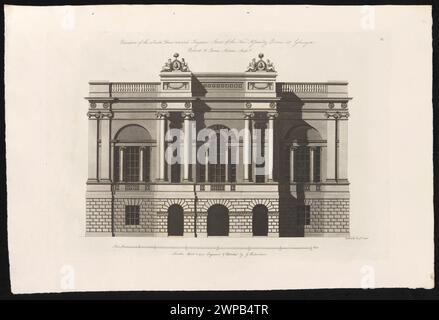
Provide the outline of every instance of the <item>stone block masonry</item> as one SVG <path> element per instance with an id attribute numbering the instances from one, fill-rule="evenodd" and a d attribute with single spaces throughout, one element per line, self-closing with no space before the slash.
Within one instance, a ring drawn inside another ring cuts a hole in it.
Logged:
<path id="1" fill-rule="evenodd" d="M 123 235 L 168 236 L 168 208 L 175 203 L 183 208 L 183 222 L 184 236 L 195 236 L 195 226 L 198 236 L 207 236 L 207 221 L 208 211 L 211 206 L 217 204 L 225 206 L 229 212 L 229 236 L 252 236 L 253 228 L 253 208 L 258 204 L 266 206 L 268 213 L 268 232 L 271 236 L 280 235 L 280 228 L 302 228 L 301 232 L 297 230 L 286 236 L 314 236 L 349 235 L 349 199 L 305 199 L 303 204 L 309 208 L 309 217 L 302 217 L 294 214 L 295 208 L 279 209 L 279 199 L 199 199 L 195 208 L 195 198 L 160 199 L 156 198 L 116 198 L 113 205 L 114 215 L 114 222 L 112 226 L 112 198 L 87 198 L 86 203 L 86 228 L 87 234 L 104 235 L 111 235 L 113 231 L 116 236 Z M 125 219 L 125 209 L 127 205 L 134 205 L 139 206 L 139 225 L 127 225 Z M 280 218 L 278 210 L 284 210 L 284 218 Z"/>
<path id="2" fill-rule="evenodd" d="M 86 232 L 89 233 L 103 233 L 101 234 L 111 233 L 112 229 L 112 203 L 111 198 L 87 198 L 86 201 Z"/>
<path id="3" fill-rule="evenodd" d="M 189 198 L 182 199 L 178 198 L 172 199 L 138 198 L 115 198 L 113 206 L 114 214 L 114 223 L 112 227 L 112 207 L 111 198 L 88 198 L 87 203 L 86 228 L 88 234 L 102 233 L 103 234 L 111 234 L 113 230 L 116 235 L 135 235 L 166 236 L 168 231 L 167 227 L 168 219 L 168 209 L 171 205 L 176 204 L 180 205 L 184 211 L 184 218 L 183 225 L 185 236 L 194 236 L 196 225 L 198 235 L 207 234 L 207 220 L 208 210 L 212 205 L 219 204 L 224 205 L 229 211 L 229 233 L 231 236 L 235 235 L 252 235 L 253 230 L 252 219 L 253 221 L 252 211 L 253 207 L 258 204 L 266 206 L 268 211 L 268 233 L 275 234 L 279 232 L 278 203 L 278 199 L 205 199 L 199 200 L 195 210 L 195 198 Z M 126 208 L 129 205 L 139 206 L 139 224 L 135 225 L 128 225 L 125 220 Z M 195 211 L 197 219 L 195 225 Z"/>
<path id="4" fill-rule="evenodd" d="M 349 234 L 349 199 L 305 199 L 305 205 L 310 205 L 310 221 L 309 225 L 305 225 L 305 235 L 320 234 L 328 235 L 335 234 Z"/>

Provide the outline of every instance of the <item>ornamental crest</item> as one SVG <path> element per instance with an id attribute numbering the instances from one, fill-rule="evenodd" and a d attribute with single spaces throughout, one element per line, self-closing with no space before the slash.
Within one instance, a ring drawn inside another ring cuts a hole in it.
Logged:
<path id="1" fill-rule="evenodd" d="M 181 58 L 181 60 L 178 59 L 179 55 L 178 53 L 173 54 L 174 60 L 168 59 L 168 60 L 162 68 L 161 72 L 173 72 L 177 71 L 184 72 L 188 72 L 190 71 L 186 62 L 184 58 Z"/>
<path id="2" fill-rule="evenodd" d="M 268 59 L 265 61 L 263 59 L 264 55 L 265 54 L 261 53 L 257 56 L 259 57 L 259 61 L 256 61 L 255 57 L 252 60 L 249 64 L 246 71 L 249 72 L 264 72 L 262 71 L 269 72 L 275 72 L 274 66 L 272 62 Z"/>

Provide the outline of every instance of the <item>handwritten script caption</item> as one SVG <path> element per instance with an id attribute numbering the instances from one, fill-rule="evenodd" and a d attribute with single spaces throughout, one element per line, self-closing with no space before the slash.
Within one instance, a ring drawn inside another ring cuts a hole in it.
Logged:
<path id="1" fill-rule="evenodd" d="M 227 39 L 216 39 L 212 40 L 194 39 L 181 39 L 177 40 L 159 39 L 154 39 L 146 38 L 144 39 L 132 40 L 122 39 L 120 42 L 121 45 L 132 46 L 175 46 L 177 45 L 186 48 L 187 52 L 196 53 L 245 53 L 269 47 L 302 48 L 305 48 L 315 44 L 315 42 L 298 38 L 291 40 L 282 40 L 274 38 L 268 39 L 235 38 Z"/>

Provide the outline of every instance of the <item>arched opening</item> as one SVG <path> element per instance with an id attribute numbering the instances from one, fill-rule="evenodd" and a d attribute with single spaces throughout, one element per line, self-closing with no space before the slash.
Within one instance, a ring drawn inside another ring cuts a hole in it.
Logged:
<path id="1" fill-rule="evenodd" d="M 167 222 L 168 230 L 168 236 L 183 236 L 184 232 L 184 213 L 183 209 L 180 205 L 174 204 L 175 205 L 171 205 L 168 209 L 168 224 Z"/>
<path id="2" fill-rule="evenodd" d="M 115 136 L 116 145 L 114 149 L 114 163 L 113 178 L 115 182 L 146 182 L 150 181 L 151 153 L 151 149 L 150 145 L 151 141 L 151 135 L 146 129 L 139 125 L 131 124 L 120 129 Z"/>
<path id="3" fill-rule="evenodd" d="M 259 204 L 261 205 L 256 205 L 253 209 L 253 217 L 252 224 L 253 232 L 253 236 L 267 236 L 268 234 L 268 210 L 266 206 Z"/>
<path id="4" fill-rule="evenodd" d="M 133 124 L 125 126 L 118 131 L 114 139 L 118 142 L 122 142 L 133 143 L 138 142 L 140 143 L 145 142 L 151 140 L 151 136 L 149 132 L 143 127 L 139 125 Z"/>
<path id="5" fill-rule="evenodd" d="M 309 125 L 305 126 L 294 127 L 289 130 L 284 139 L 284 144 L 286 147 L 283 151 L 283 163 L 284 165 L 282 179 L 287 181 L 299 183 L 313 183 L 321 181 L 321 160 L 322 148 L 326 144 L 317 130 Z"/>
<path id="6" fill-rule="evenodd" d="M 208 209 L 207 220 L 207 236 L 229 236 L 229 212 L 226 206 L 217 204 L 212 206 Z"/>

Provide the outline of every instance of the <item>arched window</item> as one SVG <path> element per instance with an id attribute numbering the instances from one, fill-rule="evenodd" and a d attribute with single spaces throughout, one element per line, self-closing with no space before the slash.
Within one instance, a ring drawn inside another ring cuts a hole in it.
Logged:
<path id="1" fill-rule="evenodd" d="M 208 128 L 214 130 L 216 138 L 209 141 L 216 144 L 215 146 L 212 144 L 210 150 L 216 150 L 216 163 L 209 162 L 207 166 L 204 164 L 199 166 L 199 180 L 207 182 L 236 182 L 236 163 L 232 163 L 232 151 L 231 138 L 232 137 L 228 136 L 227 141 L 227 146 L 225 149 L 221 144 L 221 134 L 227 133 L 229 129 L 228 127 L 221 125 L 215 125 Z M 223 138 L 226 136 L 223 134 Z"/>
<path id="2" fill-rule="evenodd" d="M 285 145 L 288 147 L 284 149 L 284 177 L 294 182 L 321 182 L 321 168 L 322 148 L 325 147 L 325 143 L 317 130 L 309 126 L 300 126 L 291 129 L 287 134 L 285 138 Z"/>
<path id="3" fill-rule="evenodd" d="M 128 125 L 119 130 L 115 138 L 116 144 L 114 150 L 114 168 L 113 177 L 115 182 L 139 182 L 150 181 L 150 174 L 151 152 L 149 144 L 151 141 L 151 137 L 148 131 L 144 128 L 138 125 Z"/>

